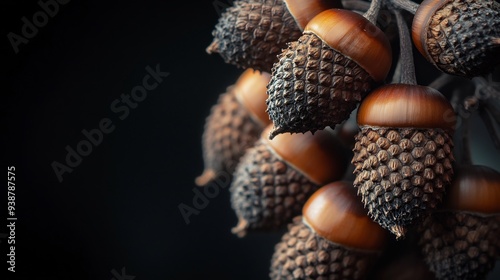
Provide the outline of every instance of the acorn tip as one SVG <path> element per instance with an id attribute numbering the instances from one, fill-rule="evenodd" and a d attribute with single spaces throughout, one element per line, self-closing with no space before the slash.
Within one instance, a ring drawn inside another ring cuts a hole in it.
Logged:
<path id="1" fill-rule="evenodd" d="M 212 169 L 205 169 L 203 173 L 195 179 L 195 183 L 196 185 L 201 187 L 206 185 L 211 181 L 217 177 L 216 172 Z"/>
<path id="2" fill-rule="evenodd" d="M 396 239 L 399 240 L 404 239 L 405 235 L 406 235 L 407 229 L 404 227 L 400 225 L 395 225 L 390 228 L 390 230 L 391 232 L 396 235 Z"/>
<path id="3" fill-rule="evenodd" d="M 248 226 L 248 222 L 247 220 L 243 218 L 239 218 L 238 224 L 234 227 L 231 230 L 231 232 L 241 238 L 242 238 L 246 235 Z"/>
<path id="4" fill-rule="evenodd" d="M 216 53 L 218 53 L 218 42 L 215 38 L 212 43 L 206 48 L 206 52 L 209 54 Z"/>

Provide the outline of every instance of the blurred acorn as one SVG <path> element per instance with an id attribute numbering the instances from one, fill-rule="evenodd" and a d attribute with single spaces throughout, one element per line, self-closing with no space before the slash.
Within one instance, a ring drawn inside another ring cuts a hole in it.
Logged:
<path id="1" fill-rule="evenodd" d="M 281 135 L 272 140 L 267 137 L 273 125 L 269 125 L 263 132 L 260 140 L 256 142 L 255 146 L 247 150 L 246 154 L 242 157 L 234 175 L 234 180 L 230 188 L 232 206 L 239 220 L 238 225 L 231 231 L 241 237 L 249 230 L 273 230 L 282 228 L 294 217 L 300 214 L 303 206 L 307 199 L 322 185 L 339 179 L 344 174 L 347 164 L 344 148 L 329 129 L 312 135 L 311 133 L 296 135 Z"/>
<path id="2" fill-rule="evenodd" d="M 222 94 L 219 98 L 218 103 L 212 107 L 210 116 L 206 120 L 202 144 L 205 167 L 203 174 L 196 178 L 195 183 L 199 186 L 203 186 L 215 179 L 222 173 L 228 176 L 232 175 L 241 156 L 245 153 L 246 149 L 252 146 L 259 138 L 263 130 L 270 122 L 266 109 L 265 99 L 267 98 L 266 91 L 266 87 L 271 75 L 265 72 L 260 73 L 251 69 L 246 69 L 241 75 L 235 84 L 227 88 L 227 92 Z"/>
<path id="3" fill-rule="evenodd" d="M 333 128 L 338 124 L 347 119 L 366 93 L 371 89 L 373 81 L 382 82 L 390 70 L 392 59 L 391 48 L 388 40 L 382 31 L 361 15 L 347 10 L 331 9 L 322 12 L 312 19 L 307 25 L 302 36 L 296 41 L 291 43 L 279 56 L 279 62 L 275 64 L 272 70 L 272 77 L 268 87 L 269 98 L 267 100 L 268 112 L 274 124 L 274 130 L 270 133 L 271 138 L 281 133 L 303 133 L 309 131 L 315 132 L 329 126 Z"/>
<path id="4" fill-rule="evenodd" d="M 385 230 L 374 222 L 366 215 L 366 211 L 357 197 L 351 183 L 342 181 L 331 183 L 317 190 L 308 200 L 303 209 L 303 216 L 294 217 L 293 223 L 288 226 L 289 230 L 282 238 L 281 242 L 277 244 L 272 258 L 270 278 L 274 280 L 281 279 L 364 279 L 367 273 L 385 246 L 387 234 Z"/>
<path id="5" fill-rule="evenodd" d="M 488 273 L 493 269 L 496 258 L 500 258 L 500 173 L 488 167 L 475 165 L 471 166 L 464 166 L 459 170 L 447 195 L 444 207 L 425 219 L 419 227 L 421 248 L 428 266 L 436 275 L 438 279 L 485 279 Z"/>
<path id="6" fill-rule="evenodd" d="M 412 27 L 412 34 L 414 43 L 423 56 L 440 70 L 449 74 L 464 76 L 470 78 L 491 72 L 496 65 L 500 64 L 500 4 L 493 0 L 425 0 L 420 5 L 415 14 Z"/>
<path id="7" fill-rule="evenodd" d="M 309 20 L 321 11 L 331 8 L 338 8 L 342 6 L 340 0 L 248 0 L 244 1 L 235 1 L 220 18 L 213 32 L 214 40 L 207 49 L 207 53 L 219 53 L 226 63 L 230 63 L 242 68 L 251 68 L 270 72 L 273 65 L 277 60 L 277 56 L 288 42 L 296 40 Z"/>
<path id="8" fill-rule="evenodd" d="M 356 177 L 354 184 L 371 218 L 395 234 L 397 238 L 404 237 L 408 227 L 439 204 L 442 200 L 446 188 L 451 182 L 453 174 L 452 166 L 454 159 L 452 152 L 453 144 L 452 137 L 456 119 L 454 111 L 448 100 L 436 90 L 429 87 L 405 84 L 391 84 L 379 88 L 368 95 L 358 109 L 358 124 L 362 130 L 357 135 L 352 162 L 355 166 Z"/>

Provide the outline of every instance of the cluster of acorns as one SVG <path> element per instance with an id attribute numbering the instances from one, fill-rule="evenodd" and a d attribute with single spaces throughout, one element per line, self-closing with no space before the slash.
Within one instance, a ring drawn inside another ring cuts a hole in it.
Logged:
<path id="1" fill-rule="evenodd" d="M 231 202 L 239 221 L 232 231 L 242 237 L 249 231 L 283 229 L 288 223 L 288 231 L 276 247 L 272 260 L 270 278 L 275 279 L 363 279 L 386 246 L 389 231 L 400 241 L 412 231 L 416 234 L 421 255 L 437 279 L 483 279 L 490 272 L 500 255 L 500 173 L 490 168 L 469 163 L 456 164 L 453 151 L 456 116 L 450 100 L 433 88 L 416 84 L 409 31 L 400 9 L 413 13 L 412 36 L 414 44 L 424 57 L 441 71 L 453 75 L 470 78 L 490 73 L 500 62 L 500 4 L 492 0 L 425 0 L 420 5 L 409 0 L 373 0 L 368 8 L 362 0 L 238 0 L 222 14 L 213 32 L 214 39 L 206 51 L 220 54 L 225 61 L 247 70 L 221 95 L 206 122 L 202 141 L 206 171 L 195 181 L 200 187 L 223 175 L 232 175 Z M 376 25 L 380 8 L 387 8 L 398 21 L 400 54 L 398 66 L 393 64 L 391 43 L 385 33 Z M 343 124 L 357 107 L 357 129 L 354 136 Z M 384 84 L 392 69 L 395 75 L 397 83 Z M 352 169 L 348 167 L 349 147 L 352 151 Z M 350 180 L 347 170 L 354 172 L 354 181 Z"/>

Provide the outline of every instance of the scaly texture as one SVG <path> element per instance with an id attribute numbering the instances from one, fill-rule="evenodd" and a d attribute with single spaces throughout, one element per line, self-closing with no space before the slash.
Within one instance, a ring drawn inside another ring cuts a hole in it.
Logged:
<path id="1" fill-rule="evenodd" d="M 281 242 L 276 245 L 271 264 L 270 278 L 273 280 L 290 279 L 314 279 L 318 280 L 337 279 L 363 279 L 366 273 L 378 256 L 378 253 L 353 250 L 331 242 L 317 235 L 307 226 L 302 221 L 302 216 L 298 216 L 293 219 L 293 223 L 288 226 L 289 230 L 282 238 Z"/>
<path id="2" fill-rule="evenodd" d="M 282 228 L 295 216 L 300 214 L 306 201 L 319 187 L 276 155 L 261 138 L 243 157 L 238 166 L 230 189 L 232 206 L 239 219 L 239 225 L 232 231 L 243 237 L 248 229 L 255 229 L 270 230 Z"/>
<path id="3" fill-rule="evenodd" d="M 362 201 L 369 212 L 371 218 L 385 228 L 390 230 L 398 237 L 403 237 L 408 227 L 413 224 L 415 220 L 437 206 L 441 201 L 446 188 L 451 182 L 453 174 L 452 165 L 454 158 L 452 153 L 453 143 L 449 135 L 440 129 L 416 129 L 410 128 L 392 129 L 363 127 L 356 137 L 356 141 L 352 163 L 354 164 L 356 177 L 354 185 L 358 190 L 358 195 L 362 195 Z"/>
<path id="4" fill-rule="evenodd" d="M 227 93 L 221 94 L 217 104 L 212 107 L 211 112 L 205 123 L 205 129 L 202 139 L 202 145 L 204 158 L 205 168 L 204 174 L 197 179 L 198 185 L 205 185 L 222 173 L 227 177 L 231 176 L 235 169 L 239 160 L 243 155 L 247 148 L 251 147 L 259 138 L 264 128 L 261 124 L 253 120 L 249 112 L 237 100 L 233 91 L 233 86 L 227 88 Z"/>
<path id="5" fill-rule="evenodd" d="M 233 5 L 226 10 L 221 16 L 212 34 L 214 37 L 213 43 L 206 49 L 210 53 L 219 53 L 226 63 L 232 64 L 242 68 L 252 68 L 263 71 L 270 72 L 274 62 L 277 62 L 277 56 L 286 45 L 287 42 L 295 40 L 302 34 L 293 17 L 289 12 L 283 0 L 255 0 L 253 1 L 234 1 Z"/>
<path id="6" fill-rule="evenodd" d="M 455 212 L 442 211 L 434 213 L 425 219 L 423 223 L 419 226 L 420 237 L 419 244 L 421 246 L 422 252 L 429 267 L 436 275 L 438 279 L 455 280 L 462 280 L 485 279 L 488 273 L 492 270 L 495 263 L 495 258 L 500 257 L 500 216 L 495 216 L 483 217 L 463 212 Z"/>
<path id="7" fill-rule="evenodd" d="M 454 0 L 447 3 L 432 16 L 427 31 L 427 51 L 438 68 L 447 73 L 457 75 L 469 77 L 477 76 L 491 72 L 494 66 L 500 63 L 500 4 L 492 0 Z"/>
<path id="8" fill-rule="evenodd" d="M 372 79 L 368 73 L 353 61 L 330 47 L 316 35 L 311 33 L 306 33 L 296 41 L 289 44 L 279 57 L 279 62 L 275 64 L 272 70 L 272 77 L 268 86 L 268 98 L 267 102 L 269 115 L 274 124 L 274 129 L 271 134 L 271 138 L 280 133 L 290 132 L 295 133 L 303 133 L 309 131 L 315 132 L 329 126 L 333 129 L 338 124 L 348 118 L 350 114 L 371 87 Z"/>

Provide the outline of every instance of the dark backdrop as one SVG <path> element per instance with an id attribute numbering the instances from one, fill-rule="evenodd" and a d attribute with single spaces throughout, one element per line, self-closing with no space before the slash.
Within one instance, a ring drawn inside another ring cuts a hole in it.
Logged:
<path id="1" fill-rule="evenodd" d="M 2 2 L 3 69 L 4 73 L 2 113 L 5 155 L 2 169 L 13 164 L 16 168 L 16 245 L 16 275 L 21 279 L 113 279 L 112 269 L 121 274 L 122 268 L 137 279 L 261 279 L 266 277 L 274 243 L 279 239 L 278 235 L 253 235 L 240 240 L 229 232 L 237 222 L 230 207 L 228 192 L 224 191 L 197 215 L 190 216 L 190 225 L 186 224 L 178 209 L 180 203 L 192 205 L 194 179 L 202 170 L 201 136 L 205 119 L 220 93 L 237 78 L 241 71 L 224 63 L 219 56 L 209 55 L 204 51 L 211 41 L 211 32 L 219 16 L 213 1 L 165 1 L 149 0 L 127 1 L 72 1 L 60 7 L 57 14 L 26 44 L 20 44 L 16 55 L 6 35 L 10 32 L 22 35 L 23 17 L 30 19 L 41 9 L 36 1 L 14 1 Z M 115 127 L 71 173 L 65 173 L 61 184 L 51 166 L 54 161 L 65 163 L 66 145 L 76 149 L 78 143 L 86 138 L 81 131 L 96 129 L 103 118 L 109 118 Z M 121 121 L 122 113 L 112 113 L 110 106 L 122 94 L 130 94 L 133 87 L 141 84 L 148 65 L 154 69 L 157 64 L 170 75 Z M 7 244 L 5 237 L 0 244 L 2 274 L 6 271 Z M 217 1 L 217 9 L 223 8 L 229 2 Z M 6 213 L 6 203 L 2 203 L 2 218 Z M 3 202 L 7 191 L 5 186 L 1 191 Z M 0 233 L 6 233 L 3 225 Z"/>
<path id="2" fill-rule="evenodd" d="M 3 167 L 16 166 L 16 278 L 9 272 L 6 279 L 118 279 L 114 273 L 130 275 L 138 279 L 266 279 L 273 248 L 281 234 L 251 234 L 242 240 L 230 234 L 230 228 L 236 224 L 236 218 L 231 209 L 227 190 L 223 191 L 186 224 L 177 206 L 182 203 L 192 206 L 194 179 L 202 171 L 201 138 L 205 118 L 220 93 L 236 79 L 242 71 L 224 63 L 219 56 L 206 54 L 205 49 L 211 41 L 211 32 L 222 8 L 232 1 L 169 1 L 147 0 L 125 1 L 72 1 L 59 7 L 59 11 L 25 43 L 20 44 L 17 55 L 8 38 L 9 31 L 22 36 L 23 16 L 32 22 L 33 15 L 42 9 L 36 1 L 2 1 L 2 82 Z M 64 164 L 68 146 L 74 149 L 85 137 L 81 131 L 96 129 L 104 118 L 110 118 L 115 131 L 104 135 L 101 143 L 59 182 L 51 165 L 55 161 Z M 164 72 L 170 73 L 157 88 L 147 93 L 147 97 L 122 120 L 110 108 L 111 104 L 123 94 L 129 94 L 134 87 L 141 84 L 147 68 L 157 66 Z M 7 239 L 1 238 L 1 273 L 6 272 Z M 6 204 L 1 203 L 2 222 L 6 220 Z M 5 201 L 6 189 L 1 189 L 1 200 Z M 3 225 L 0 233 L 7 233 Z"/>

